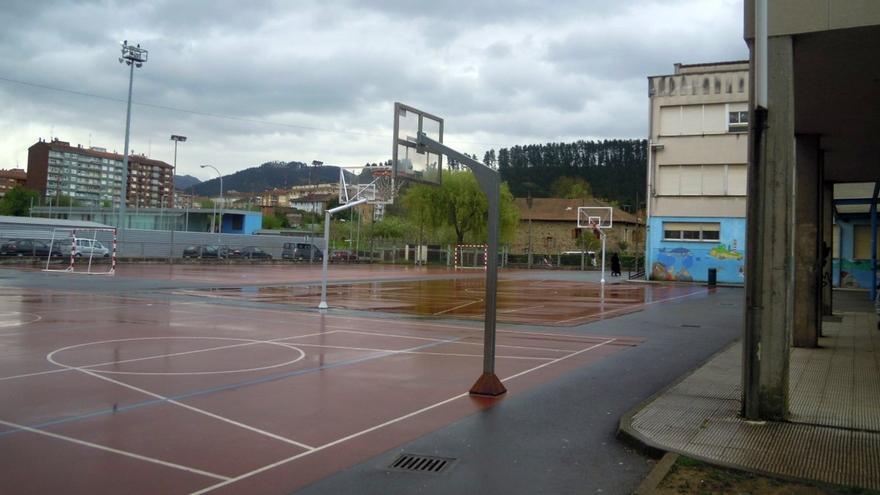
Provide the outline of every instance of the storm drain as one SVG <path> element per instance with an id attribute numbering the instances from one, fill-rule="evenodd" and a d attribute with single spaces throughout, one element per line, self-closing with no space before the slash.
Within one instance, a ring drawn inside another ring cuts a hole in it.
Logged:
<path id="1" fill-rule="evenodd" d="M 402 453 L 388 466 L 390 469 L 409 472 L 416 472 L 436 474 L 442 473 L 454 463 L 455 459 L 431 456 Z"/>

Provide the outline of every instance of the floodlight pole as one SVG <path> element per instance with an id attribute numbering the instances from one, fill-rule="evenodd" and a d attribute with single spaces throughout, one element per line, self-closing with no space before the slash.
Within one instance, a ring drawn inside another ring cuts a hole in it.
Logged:
<path id="1" fill-rule="evenodd" d="M 330 224 L 332 215 L 339 212 L 367 202 L 368 198 L 361 198 L 356 200 L 325 211 L 324 244 L 324 252 L 322 258 L 322 277 L 321 300 L 317 309 L 328 309 L 327 298 L 327 286 L 328 272 L 329 250 Z"/>
<path id="2" fill-rule="evenodd" d="M 125 135 L 122 174 L 121 197 L 118 223 L 117 227 L 123 230 L 126 211 L 129 154 L 129 144 L 131 111 L 133 80 L 133 71 L 135 67 L 140 68 L 147 61 L 148 55 L 147 50 L 140 48 L 140 45 L 128 45 L 127 40 L 122 43 L 120 62 L 129 66 L 130 70 L 129 84 L 127 106 Z"/>
<path id="3" fill-rule="evenodd" d="M 496 308 L 497 304 L 497 273 L 499 238 L 500 198 L 500 176 L 499 172 L 426 136 L 425 133 L 419 132 L 417 141 L 418 151 L 428 150 L 437 154 L 445 154 L 450 158 L 469 167 L 487 198 L 488 206 L 488 251 L 486 273 L 483 373 L 471 388 L 470 393 L 474 395 L 497 396 L 505 393 L 506 389 L 495 373 Z"/>

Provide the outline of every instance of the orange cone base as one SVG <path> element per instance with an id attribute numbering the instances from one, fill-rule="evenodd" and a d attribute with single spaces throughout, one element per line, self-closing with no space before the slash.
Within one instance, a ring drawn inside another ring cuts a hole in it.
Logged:
<path id="1" fill-rule="evenodd" d="M 473 395 L 490 396 L 494 397 L 506 393 L 506 389 L 502 383 L 494 373 L 483 373 L 468 392 Z"/>

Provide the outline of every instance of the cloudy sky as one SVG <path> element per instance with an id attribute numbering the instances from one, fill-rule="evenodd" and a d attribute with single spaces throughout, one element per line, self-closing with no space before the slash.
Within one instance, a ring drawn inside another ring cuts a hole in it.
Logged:
<path id="1" fill-rule="evenodd" d="M 354 166 L 390 158 L 393 101 L 400 101 L 446 118 L 446 144 L 481 157 L 486 150 L 519 144 L 586 139 L 645 137 L 647 130 L 647 75 L 671 73 L 675 62 L 694 63 L 747 58 L 742 35 L 742 0 L 432 0 L 174 1 L 4 0 L 0 18 L 0 168 L 26 167 L 28 147 L 42 136 L 123 152 L 128 69 L 118 63 L 120 40 L 127 39 L 149 49 L 149 62 L 135 70 L 131 149 L 171 163 L 173 152 L 171 133 L 189 137 L 178 152 L 178 172 L 211 179 L 198 165 L 213 164 L 226 174 L 271 160 L 298 161 Z"/>

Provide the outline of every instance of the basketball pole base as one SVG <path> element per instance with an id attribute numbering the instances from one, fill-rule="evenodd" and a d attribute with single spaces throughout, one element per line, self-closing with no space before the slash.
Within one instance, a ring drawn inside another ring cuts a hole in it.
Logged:
<path id="1" fill-rule="evenodd" d="M 469 392 L 471 395 L 475 395 L 495 397 L 506 393 L 506 389 L 502 383 L 494 373 L 486 373 L 484 372 L 471 388 Z"/>

